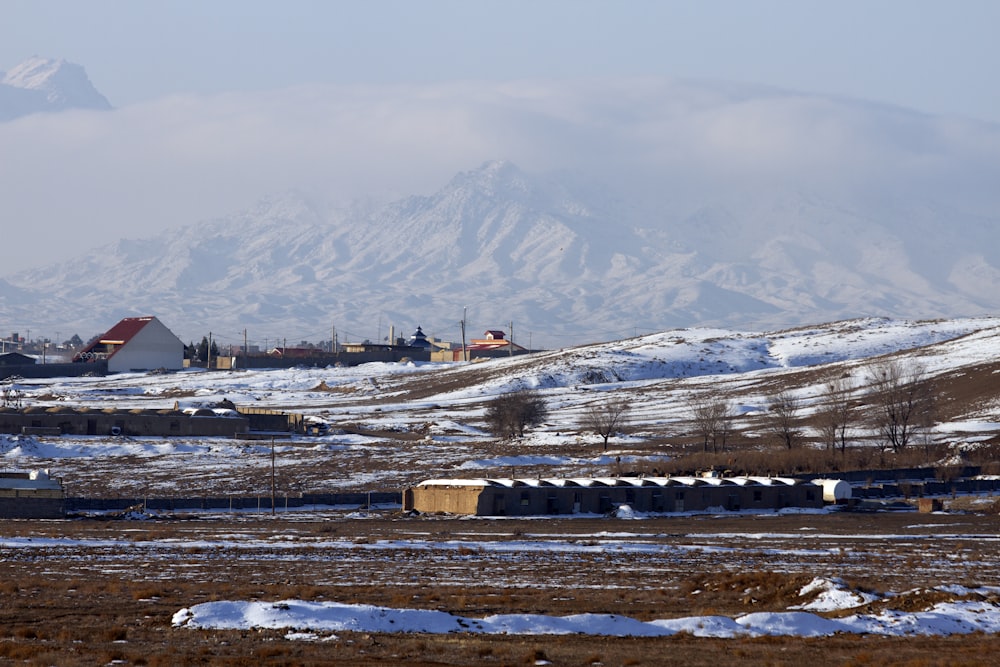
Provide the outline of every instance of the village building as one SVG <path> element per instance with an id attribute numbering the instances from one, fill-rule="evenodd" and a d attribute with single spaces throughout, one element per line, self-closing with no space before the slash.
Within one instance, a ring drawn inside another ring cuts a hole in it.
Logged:
<path id="1" fill-rule="evenodd" d="M 9 337 L 0 338 L 0 353 L 5 353 L 19 350 L 23 350 L 27 343 L 25 337 L 14 331 Z"/>
<path id="2" fill-rule="evenodd" d="M 824 490 L 821 484 L 782 477 L 706 477 L 529 478 L 441 479 L 424 481 L 404 492 L 403 508 L 420 512 L 489 516 L 561 515 L 583 513 L 605 514 L 627 504 L 633 511 L 658 513 L 697 511 L 777 510 L 789 507 L 820 508 L 824 506 Z"/>
<path id="3" fill-rule="evenodd" d="M 429 350 L 432 348 L 432 344 L 422 330 L 422 329 L 419 325 L 415 332 L 411 336 L 408 342 L 409 346 L 423 350 Z"/>
<path id="4" fill-rule="evenodd" d="M 47 470 L 27 472 L 0 472 L 0 518 L 47 519 L 63 518 L 65 513 L 64 504 L 64 490 L 60 480 L 50 477 Z"/>
<path id="5" fill-rule="evenodd" d="M 10 352 L 6 353 L 0 354 L 0 367 L 5 368 L 20 366 L 28 366 L 33 365 L 37 362 L 34 357 L 16 352 Z"/>
<path id="6" fill-rule="evenodd" d="M 467 360 L 493 358 L 525 354 L 531 351 L 511 341 L 506 339 L 504 330 L 487 330 L 481 338 L 471 339 L 464 349 Z M 463 349 L 459 346 L 451 349 L 443 350 L 432 353 L 431 361 L 462 361 Z"/>
<path id="7" fill-rule="evenodd" d="M 139 317 L 124 318 L 108 331 L 81 350 L 74 356 L 73 361 L 79 363 L 107 361 L 107 371 L 111 373 L 135 371 L 166 370 L 181 370 L 184 366 L 184 343 L 154 316 Z"/>

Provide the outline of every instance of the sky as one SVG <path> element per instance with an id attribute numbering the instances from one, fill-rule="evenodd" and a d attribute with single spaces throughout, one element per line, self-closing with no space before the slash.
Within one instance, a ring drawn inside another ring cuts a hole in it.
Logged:
<path id="1" fill-rule="evenodd" d="M 855 97 L 940 113 L 1000 122 L 1000 88 L 989 84 L 1000 54 L 994 28 L 1000 23 L 1000 5 L 989 0 L 964 0 L 957 4 L 923 0 L 844 1 L 835 3 L 812 0 L 710 0 L 695 3 L 664 0 L 617 3 L 588 0 L 445 2 L 382 1 L 377 3 L 306 0 L 278 4 L 258 0 L 180 1 L 157 3 L 99 0 L 94 2 L 6 0 L 0 36 L 0 70 L 33 55 L 63 58 L 84 65 L 98 88 L 118 107 L 178 93 L 213 94 L 232 91 L 267 90 L 311 83 L 358 84 L 426 83 L 465 80 L 503 81 L 526 78 L 634 77 L 644 75 L 717 79 Z"/>
<path id="2" fill-rule="evenodd" d="M 526 170 L 593 169 L 597 178 L 618 178 L 638 192 L 689 179 L 697 185 L 805 176 L 838 189 L 846 179 L 893 172 L 887 189 L 923 191 L 927 183 L 956 185 L 953 197 L 970 200 L 979 213 L 996 214 L 995 199 L 979 200 L 996 175 L 1000 88 L 993 84 L 1000 48 L 991 31 L 1000 23 L 1000 3 L 968 0 L 957 4 L 917 1 L 602 2 L 582 0 L 543 2 L 273 2 L 241 1 L 147 3 L 6 0 L 0 30 L 0 71 L 36 55 L 79 63 L 116 111 L 38 115 L 0 124 L 0 215 L 8 242 L 0 252 L 0 278 L 124 238 L 137 238 L 248 208 L 260 197 L 290 189 L 321 193 L 333 200 L 430 194 L 459 172 L 494 159 L 510 159 Z"/>

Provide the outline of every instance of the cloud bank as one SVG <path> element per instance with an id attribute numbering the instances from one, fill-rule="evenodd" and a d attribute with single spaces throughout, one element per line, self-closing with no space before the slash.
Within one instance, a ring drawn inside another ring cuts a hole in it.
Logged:
<path id="1" fill-rule="evenodd" d="M 509 159 L 527 171 L 572 170 L 652 205 L 678 208 L 756 189 L 797 188 L 835 196 L 847 192 L 903 201 L 917 195 L 989 217 L 1000 216 L 1000 125 L 934 116 L 860 101 L 736 84 L 657 79 L 632 80 L 468 82 L 428 85 L 303 86 L 264 92 L 174 96 L 106 112 L 79 111 L 33 115 L 0 125 L 0 210 L 5 221 L 0 275 L 75 254 L 119 238 L 135 238 L 233 212 L 268 194 L 296 188 L 336 201 L 373 196 L 383 198 L 430 193 L 459 172 L 492 159 Z"/>

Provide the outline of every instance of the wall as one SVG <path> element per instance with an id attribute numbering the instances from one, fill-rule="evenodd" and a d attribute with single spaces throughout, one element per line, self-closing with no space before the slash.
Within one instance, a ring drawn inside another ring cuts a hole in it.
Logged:
<path id="1" fill-rule="evenodd" d="M 64 500 L 62 490 L 48 489 L 0 488 L 0 518 L 10 518 L 51 519 L 64 518 Z"/>
<path id="2" fill-rule="evenodd" d="M 488 489 L 479 486 L 458 485 L 454 486 L 444 486 L 414 487 L 404 492 L 404 510 L 415 510 L 428 513 L 441 512 L 457 514 L 487 514 L 480 510 L 481 498 Z"/>
<path id="3" fill-rule="evenodd" d="M 14 376 L 19 376 L 25 378 L 77 377 L 89 374 L 102 376 L 107 374 L 108 370 L 106 359 L 93 362 L 38 364 L 4 367 L 0 367 L 0 379 L 5 379 Z"/>
<path id="4" fill-rule="evenodd" d="M 244 417 L 191 416 L 174 410 L 154 411 L 119 412 L 90 411 L 82 412 L 59 409 L 52 412 L 30 408 L 20 411 L 0 408 L 0 433 L 20 434 L 24 428 L 58 428 L 61 434 L 78 435 L 184 436 L 214 436 L 231 437 L 247 432 L 249 421 Z"/>
<path id="5" fill-rule="evenodd" d="M 0 518 L 9 519 L 59 519 L 65 517 L 63 499 L 29 498 L 11 498 L 0 496 Z"/>
<path id="6" fill-rule="evenodd" d="M 284 359 L 263 355 L 220 357 L 221 361 L 216 360 L 217 367 L 224 370 L 245 368 L 254 369 L 307 367 L 354 366 L 366 363 L 378 362 L 393 363 L 408 359 L 414 361 L 430 361 L 430 351 L 408 346 L 384 346 L 376 349 L 354 352 L 323 353 L 313 357 Z"/>
<path id="7" fill-rule="evenodd" d="M 151 510 L 171 511 L 190 510 L 271 510 L 271 500 L 268 494 L 256 496 L 231 496 L 153 498 L 93 498 L 71 497 L 65 499 L 65 510 L 72 512 L 122 510 L 138 506 Z M 346 492 L 324 494 L 310 493 L 295 495 L 276 494 L 275 508 L 299 508 L 311 506 L 342 506 L 354 508 L 371 505 L 399 505 L 401 501 L 400 494 L 395 492 Z"/>

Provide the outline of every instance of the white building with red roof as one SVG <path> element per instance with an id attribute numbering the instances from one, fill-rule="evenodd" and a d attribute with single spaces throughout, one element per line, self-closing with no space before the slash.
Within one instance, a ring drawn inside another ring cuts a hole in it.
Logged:
<path id="1" fill-rule="evenodd" d="M 178 370 L 183 368 L 184 356 L 184 343 L 154 316 L 139 317 L 124 318 L 113 327 L 88 345 L 75 355 L 73 361 L 84 362 L 106 360 L 108 365 L 108 372 L 148 371 L 161 369 L 168 370 Z"/>

